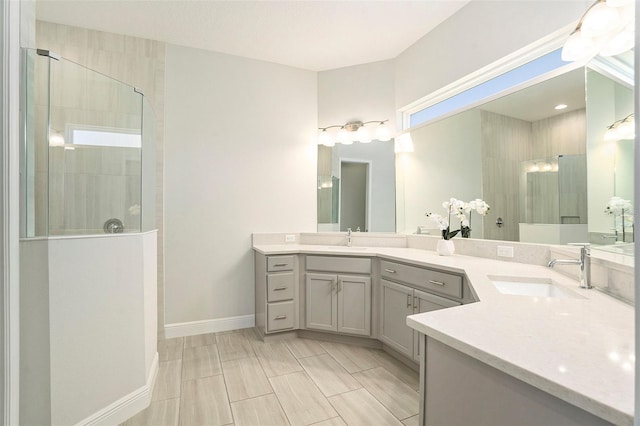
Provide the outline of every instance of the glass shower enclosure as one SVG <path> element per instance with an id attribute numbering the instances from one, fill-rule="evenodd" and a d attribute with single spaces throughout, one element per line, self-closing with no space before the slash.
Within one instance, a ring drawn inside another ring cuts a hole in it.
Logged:
<path id="1" fill-rule="evenodd" d="M 155 114 L 140 90 L 44 50 L 26 49 L 24 53 L 24 143 L 21 155 L 22 238 L 53 236 L 140 232 L 155 229 Z"/>

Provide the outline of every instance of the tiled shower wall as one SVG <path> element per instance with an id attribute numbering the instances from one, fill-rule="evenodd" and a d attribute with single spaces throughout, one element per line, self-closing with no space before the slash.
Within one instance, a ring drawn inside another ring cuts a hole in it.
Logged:
<path id="1" fill-rule="evenodd" d="M 527 160 L 538 159 L 561 155 L 585 154 L 586 128 L 586 116 L 584 108 L 542 120 L 530 122 L 486 111 L 481 111 L 483 187 L 483 197 L 491 207 L 491 212 L 484 220 L 484 238 L 494 240 L 519 241 L 520 203 L 519 187 L 520 173 L 520 163 Z M 495 226 L 496 217 L 503 217 L 505 224 L 501 229 Z"/>
<path id="2" fill-rule="evenodd" d="M 31 47 L 49 50 L 69 60 L 141 89 L 153 108 L 157 117 L 156 160 L 156 226 L 158 230 L 158 328 L 159 338 L 164 338 L 164 263 L 163 240 L 163 147 L 164 125 L 164 105 L 165 43 L 146 39 L 74 27 L 41 21 L 36 22 L 36 45 Z"/>

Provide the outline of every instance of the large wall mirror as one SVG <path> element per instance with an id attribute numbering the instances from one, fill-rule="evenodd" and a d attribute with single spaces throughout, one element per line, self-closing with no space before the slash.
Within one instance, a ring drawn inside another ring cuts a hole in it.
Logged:
<path id="1" fill-rule="evenodd" d="M 363 231 L 440 234 L 436 226 L 425 217 L 426 212 L 444 213 L 441 203 L 452 197 L 466 201 L 482 198 L 492 207 L 489 214 L 483 217 L 472 215 L 471 238 L 558 244 L 589 241 L 596 247 L 632 255 L 633 227 L 632 219 L 633 197 L 633 141 L 624 138 L 614 139 L 606 135 L 608 128 L 633 113 L 633 51 L 611 58 L 597 58 L 585 67 L 567 67 L 536 79 L 536 84 L 524 83 L 519 90 L 508 89 L 508 94 L 440 118 L 434 118 L 411 130 L 415 152 L 395 155 L 395 167 L 391 166 L 394 156 L 393 143 L 379 144 L 319 147 L 318 207 L 319 231 L 342 231 L 359 224 L 340 217 L 342 188 L 349 189 L 340 178 L 344 171 L 344 162 L 385 164 L 386 175 L 376 180 L 368 178 L 369 187 L 360 187 L 369 208 L 366 225 L 358 227 Z M 359 173 L 372 173 L 376 165 Z M 378 198 L 376 208 L 372 207 L 374 197 Z M 389 208 L 386 202 L 395 202 L 394 208 Z M 387 180 L 394 180 L 394 191 Z"/>

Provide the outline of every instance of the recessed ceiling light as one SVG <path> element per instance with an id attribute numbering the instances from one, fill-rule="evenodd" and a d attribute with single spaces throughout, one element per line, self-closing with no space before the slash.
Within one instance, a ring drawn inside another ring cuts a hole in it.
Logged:
<path id="1" fill-rule="evenodd" d="M 554 107 L 557 110 L 562 110 L 567 108 L 567 105 L 565 104 L 559 104 Z"/>

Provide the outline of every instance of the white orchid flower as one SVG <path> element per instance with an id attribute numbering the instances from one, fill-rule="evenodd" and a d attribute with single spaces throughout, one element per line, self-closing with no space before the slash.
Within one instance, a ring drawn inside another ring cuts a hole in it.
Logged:
<path id="1" fill-rule="evenodd" d="M 605 209 L 605 213 L 613 215 L 617 215 L 622 214 L 623 210 L 629 212 L 633 210 L 632 204 L 630 200 L 626 200 L 616 196 L 613 196 L 609 201 Z"/>
<path id="2" fill-rule="evenodd" d="M 426 213 L 425 215 L 432 220 L 437 223 L 438 226 L 440 230 L 444 230 L 448 229 L 449 225 L 447 219 L 440 215 L 432 213 Z"/>
<path id="3" fill-rule="evenodd" d="M 459 220 L 460 220 L 461 224 L 461 226 L 466 227 L 470 226 L 469 225 L 469 221 L 465 214 L 461 211 L 459 211 L 456 215 Z"/>

